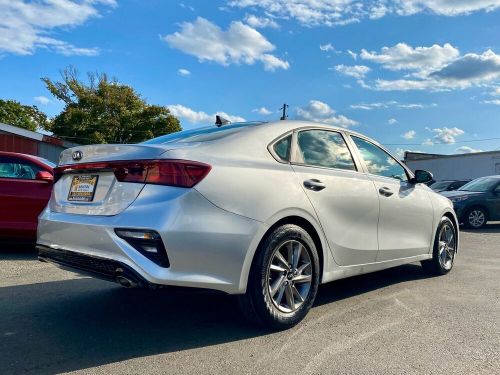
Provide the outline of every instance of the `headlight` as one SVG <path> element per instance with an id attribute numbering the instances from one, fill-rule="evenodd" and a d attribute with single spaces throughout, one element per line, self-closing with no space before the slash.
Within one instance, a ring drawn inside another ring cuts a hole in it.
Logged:
<path id="1" fill-rule="evenodd" d="M 465 196 L 461 196 L 455 197 L 450 198 L 450 200 L 454 203 L 455 203 L 467 200 L 470 197 L 466 195 Z"/>

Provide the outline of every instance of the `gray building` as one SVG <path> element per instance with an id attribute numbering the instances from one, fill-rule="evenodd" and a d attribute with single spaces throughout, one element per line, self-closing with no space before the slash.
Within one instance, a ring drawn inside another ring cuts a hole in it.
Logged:
<path id="1" fill-rule="evenodd" d="M 443 180 L 455 180 L 474 179 L 480 177 L 492 175 L 500 175 L 500 151 L 493 151 L 463 154 L 447 155 L 431 154 L 406 151 L 403 162 L 412 170 L 423 169 L 432 172 L 436 181 Z"/>

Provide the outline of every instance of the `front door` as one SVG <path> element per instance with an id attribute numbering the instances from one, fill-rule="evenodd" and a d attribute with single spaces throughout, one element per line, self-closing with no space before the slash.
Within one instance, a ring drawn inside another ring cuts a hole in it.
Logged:
<path id="1" fill-rule="evenodd" d="M 500 183 L 496 185 L 496 186 L 489 195 L 488 201 L 489 210 L 490 215 L 489 220 L 500 220 Z"/>
<path id="2" fill-rule="evenodd" d="M 43 181 L 39 181 L 35 179 L 37 173 L 41 168 L 29 162 L 13 157 L 0 157 L 0 237 L 12 239 L 17 239 L 31 241 L 35 240 L 38 216 L 48 202 L 51 192 L 52 184 Z"/>
<path id="3" fill-rule="evenodd" d="M 410 183 L 407 172 L 398 161 L 382 149 L 369 141 L 359 137 L 351 136 L 365 164 L 367 171 L 375 185 L 380 201 L 380 215 L 378 227 L 378 234 L 379 252 L 376 261 L 385 261 L 429 253 L 433 237 L 433 209 L 427 188 L 418 184 Z"/>
<path id="4" fill-rule="evenodd" d="M 309 129 L 296 132 L 296 151 L 292 157 L 292 166 L 298 178 L 298 182 L 302 187 L 313 205 L 332 251 L 335 262 L 342 266 L 362 264 L 375 262 L 378 250 L 377 237 L 377 226 L 379 214 L 379 206 L 378 197 L 373 183 L 367 175 L 359 171 L 341 133 L 327 130 Z"/>

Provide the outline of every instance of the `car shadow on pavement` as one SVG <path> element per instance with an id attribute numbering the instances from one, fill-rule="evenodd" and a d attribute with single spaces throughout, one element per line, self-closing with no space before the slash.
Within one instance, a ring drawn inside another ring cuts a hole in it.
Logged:
<path id="1" fill-rule="evenodd" d="M 0 260 L 6 260 L 10 261 L 21 260 L 37 260 L 37 252 L 34 245 L 15 244 L 5 243 L 0 242 Z"/>
<path id="2" fill-rule="evenodd" d="M 474 233 L 500 233 L 500 222 L 493 222 L 485 225 L 483 228 L 479 229 L 472 229 L 461 226 L 460 229 L 461 232 Z"/>
<path id="3" fill-rule="evenodd" d="M 242 318 L 234 297 L 208 292 L 180 292 L 174 289 L 148 290 L 123 289 L 107 282 L 86 278 L 4 287 L 0 291 L 0 373 L 32 372 L 39 374 L 58 373 L 89 368 L 128 359 L 213 345 L 269 334 L 270 332 L 250 326 Z M 368 292 L 394 284 L 426 277 L 418 265 L 405 265 L 393 269 L 333 282 L 320 288 L 316 305 L 323 305 Z"/>

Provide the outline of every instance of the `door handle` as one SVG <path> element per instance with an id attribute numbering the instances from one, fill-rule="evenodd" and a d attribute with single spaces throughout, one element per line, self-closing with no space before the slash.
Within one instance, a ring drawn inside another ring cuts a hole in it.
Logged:
<path id="1" fill-rule="evenodd" d="M 305 180 L 303 183 L 304 187 L 310 190 L 314 191 L 318 191 L 322 190 L 326 188 L 326 186 L 324 183 L 317 179 L 308 179 L 310 180 Z"/>
<path id="2" fill-rule="evenodd" d="M 390 188 L 386 187 L 381 187 L 379 190 L 379 192 L 380 194 L 385 196 L 388 197 L 392 195 L 393 195 L 393 193 Z"/>

